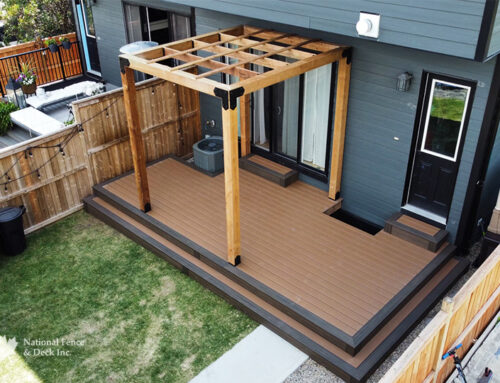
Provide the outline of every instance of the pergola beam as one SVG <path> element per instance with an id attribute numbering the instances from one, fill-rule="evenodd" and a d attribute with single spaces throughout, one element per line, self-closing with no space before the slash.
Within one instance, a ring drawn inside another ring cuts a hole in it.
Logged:
<path id="1" fill-rule="evenodd" d="M 232 68 L 227 64 L 212 60 L 208 60 L 203 62 L 197 65 L 210 69 L 221 69 L 221 71 L 228 74 L 246 79 L 255 76 L 259 73 L 243 68 Z M 182 54 L 177 56 L 178 60 L 182 61 L 191 62 L 196 61 L 199 57 L 195 55 L 191 54 Z M 169 52 L 170 48 L 165 48 L 164 49 Z"/>
<path id="2" fill-rule="evenodd" d="M 259 90 L 328 64 L 339 61 L 335 113 L 335 129 L 332 147 L 329 196 L 336 199 L 339 195 L 346 120 L 350 70 L 350 49 L 329 43 L 247 26 L 240 26 L 189 38 L 148 49 L 136 54 L 120 55 L 125 102 L 140 205 L 145 212 L 150 206 L 146 169 L 146 159 L 137 114 L 133 69 L 206 94 L 219 97 L 222 101 L 225 195 L 227 246 L 227 261 L 236 266 L 241 259 L 240 212 L 238 150 L 238 116 L 237 101 L 240 96 L 241 142 L 241 152 L 243 156 L 250 153 L 250 94 Z M 230 85 L 206 77 L 222 72 L 235 76 L 235 82 Z M 185 62 L 177 67 L 169 67 L 164 60 L 175 59 Z M 269 68 L 263 73 L 258 73 L 250 69 L 252 64 Z M 294 58 L 293 62 L 275 60 L 274 55 Z M 222 62 L 215 60 L 223 57 L 239 60 L 235 63 Z M 212 52 L 207 58 L 193 54 L 200 51 Z M 209 68 L 209 72 L 201 73 L 201 68 Z M 195 68 L 194 73 L 189 73 L 188 68 Z M 258 54 L 251 50 L 265 52 Z"/>
<path id="3" fill-rule="evenodd" d="M 223 44 L 225 44 L 238 39 L 243 36 L 234 36 L 231 38 L 221 39 L 219 34 L 207 36 L 213 39 L 214 35 L 218 39 L 213 42 L 209 43 L 205 42 L 200 39 L 194 39 L 193 42 L 194 47 L 186 50 L 168 54 L 154 59 L 149 60 L 149 63 L 157 62 L 177 57 L 178 55 L 195 52 L 199 50 L 205 50 L 210 47 L 217 46 Z M 257 33 L 265 31 L 265 29 L 260 29 L 260 30 L 242 35 L 246 37 L 249 37 Z M 171 47 L 163 47 L 165 48 L 169 48 L 176 49 Z"/>
<path id="4" fill-rule="evenodd" d="M 284 47 L 274 52 L 269 52 L 265 54 L 261 55 L 259 55 L 259 57 L 264 58 L 270 57 L 270 56 L 288 51 L 296 48 L 301 46 L 305 44 L 309 41 L 312 41 L 310 40 L 305 40 L 307 41 L 300 42 L 290 46 Z M 236 63 L 230 65 L 229 64 L 227 68 L 234 68 L 243 65 L 247 64 L 252 63 L 254 59 L 250 58 L 251 59 L 241 60 Z M 202 78 L 207 77 L 216 73 L 220 72 L 220 69 L 215 69 L 208 72 L 206 72 L 197 76 L 196 78 Z M 284 68 L 281 69 L 284 70 Z"/>
<path id="5" fill-rule="evenodd" d="M 270 42 L 279 40 L 288 36 L 291 34 L 282 34 L 263 41 L 258 41 L 256 42 L 252 40 L 248 40 L 249 42 L 248 44 L 240 46 L 232 51 L 234 52 L 238 52 L 265 45 Z M 201 58 L 195 61 L 177 66 L 174 67 L 170 70 L 175 71 L 180 70 L 194 66 L 203 63 L 204 61 L 211 60 L 221 57 L 225 55 L 224 53 L 217 53 L 207 57 Z"/>

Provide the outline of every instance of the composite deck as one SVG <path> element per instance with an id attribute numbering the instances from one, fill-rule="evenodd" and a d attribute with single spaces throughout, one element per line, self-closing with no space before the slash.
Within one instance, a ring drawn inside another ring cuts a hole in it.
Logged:
<path id="1" fill-rule="evenodd" d="M 299 181 L 285 188 L 242 169 L 240 173 L 242 260 L 240 265 L 217 269 L 202 261 L 201 251 L 189 254 L 183 248 L 170 243 L 169 248 L 197 265 L 230 288 L 249 299 L 262 309 L 283 321 L 330 355 L 333 361 L 320 354 L 315 359 L 331 363 L 335 368 L 358 381 L 385 355 L 400 337 L 445 290 L 464 267 L 457 268 L 458 261 L 450 258 L 450 246 L 446 244 L 436 254 L 383 231 L 371 235 L 325 214 L 336 202 L 329 199 L 326 192 Z M 149 165 L 148 172 L 152 209 L 147 215 L 135 209 L 139 223 L 131 219 L 131 207 L 138 207 L 134 175 L 130 174 L 113 180 L 96 188 L 98 196 L 105 196 L 109 201 L 94 199 L 107 213 L 100 212 L 100 217 L 114 215 L 122 227 L 127 220 L 141 233 L 135 239 L 143 241 L 143 234 L 165 245 L 169 243 L 161 234 L 165 227 L 217 257 L 221 264 L 225 262 L 226 254 L 224 182 L 223 174 L 211 177 L 186 165 L 175 159 L 171 158 Z M 231 270 L 246 276 L 267 289 L 249 288 L 250 284 L 235 282 L 248 280 L 235 278 Z M 346 348 L 342 341 L 350 338 L 357 341 Z M 406 316 L 415 312 L 414 317 L 409 321 Z M 290 304 L 281 306 L 279 298 Z M 333 336 L 325 329 L 334 328 Z M 432 295 L 432 302 L 423 302 Z M 351 367 L 360 371 L 348 372 Z M 316 323 L 329 325 L 315 327 Z"/>

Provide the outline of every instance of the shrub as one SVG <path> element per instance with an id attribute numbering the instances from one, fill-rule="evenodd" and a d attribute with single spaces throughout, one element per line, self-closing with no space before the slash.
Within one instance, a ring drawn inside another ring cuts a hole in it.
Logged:
<path id="1" fill-rule="evenodd" d="M 7 132 L 12 126 L 12 122 L 10 118 L 10 113 L 15 111 L 19 108 L 14 104 L 10 102 L 4 103 L 5 102 L 0 102 L 0 135 L 5 135 Z"/>
<path id="2" fill-rule="evenodd" d="M 44 43 L 47 47 L 53 44 L 56 45 L 57 45 L 57 40 L 54 38 L 49 38 L 44 41 Z"/>

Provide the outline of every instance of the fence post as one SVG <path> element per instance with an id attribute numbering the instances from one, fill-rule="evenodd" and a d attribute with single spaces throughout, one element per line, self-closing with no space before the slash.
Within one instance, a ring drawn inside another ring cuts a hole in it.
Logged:
<path id="1" fill-rule="evenodd" d="M 432 383 L 436 383 L 441 365 L 443 363 L 442 356 L 445 352 L 446 341 L 449 327 L 452 315 L 453 313 L 454 301 L 451 297 L 447 297 L 443 300 L 441 310 L 447 313 L 447 317 L 445 325 L 441 328 L 437 342 L 436 359 L 433 365 L 433 376 Z"/>

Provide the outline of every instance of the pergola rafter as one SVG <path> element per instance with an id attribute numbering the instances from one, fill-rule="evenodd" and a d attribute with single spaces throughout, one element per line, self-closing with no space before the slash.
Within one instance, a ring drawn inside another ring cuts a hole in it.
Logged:
<path id="1" fill-rule="evenodd" d="M 152 207 L 148 190 L 144 151 L 140 129 L 134 116 L 137 112 L 133 82 L 133 69 L 222 99 L 222 106 L 227 239 L 228 243 L 228 261 L 235 266 L 239 263 L 241 254 L 240 235 L 238 146 L 238 120 L 237 99 L 241 97 L 240 109 L 241 127 L 241 152 L 243 156 L 250 153 L 250 94 L 254 92 L 330 63 L 338 62 L 334 133 L 330 172 L 330 198 L 335 199 L 339 197 L 349 84 L 351 55 L 351 48 L 313 39 L 247 26 L 238 26 L 161 45 L 133 54 L 122 54 L 120 58 L 131 144 L 141 209 L 146 211 Z M 231 84 L 227 84 L 221 76 L 222 72 L 233 76 Z M 261 74 L 254 66 L 265 67 L 265 71 Z"/>

